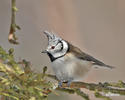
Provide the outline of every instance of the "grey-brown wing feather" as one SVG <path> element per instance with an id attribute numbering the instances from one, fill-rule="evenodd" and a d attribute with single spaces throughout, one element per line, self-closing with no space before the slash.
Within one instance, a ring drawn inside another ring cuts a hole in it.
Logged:
<path id="1" fill-rule="evenodd" d="M 103 66 L 104 67 L 114 68 L 112 66 L 107 65 L 102 62 L 87 54 L 84 53 L 80 56 L 78 58 L 82 59 L 82 60 L 90 61 L 93 62 L 93 65 Z M 83 56 L 82 56 L 83 55 Z"/>
<path id="2" fill-rule="evenodd" d="M 80 59 L 88 61 L 90 61 L 94 64 L 92 65 L 96 65 L 110 68 L 114 68 L 114 67 L 107 65 L 102 62 L 87 54 L 83 52 L 79 49 L 78 48 L 73 46 L 73 45 L 70 44 L 70 52 L 71 52 L 77 57 Z"/>

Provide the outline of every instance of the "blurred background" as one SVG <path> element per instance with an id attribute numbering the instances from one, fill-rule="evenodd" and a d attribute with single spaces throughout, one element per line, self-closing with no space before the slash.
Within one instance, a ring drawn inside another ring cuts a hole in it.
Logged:
<path id="1" fill-rule="evenodd" d="M 50 66 L 50 61 L 47 55 L 41 54 L 41 50 L 46 48 L 47 44 L 47 39 L 43 33 L 44 30 L 52 31 L 56 33 L 66 40 L 67 40 L 82 50 L 99 59 L 107 64 L 117 67 L 113 70 L 101 69 L 93 69 L 84 80 L 86 82 L 116 82 L 119 80 L 125 81 L 125 23 L 125 0 L 17 0 L 17 7 L 19 10 L 16 15 L 16 23 L 21 27 L 21 31 L 17 31 L 16 34 L 19 39 L 20 45 L 15 46 L 8 43 L 8 35 L 10 26 L 11 12 L 11 0 L 0 0 L 0 45 L 7 50 L 11 47 L 15 48 L 15 54 L 17 60 L 24 58 L 32 62 L 32 69 L 37 72 L 41 72 L 43 66 L 48 66 L 48 73 L 52 73 L 51 64 Z M 82 100 L 82 98 L 75 95 L 61 94 L 55 97 L 52 93 L 49 97 L 49 100 L 73 100 L 77 99 L 78 100 Z M 125 100 L 125 97 L 119 96 L 121 97 L 111 97 L 115 100 Z M 95 99 L 91 92 L 83 90 L 90 94 L 92 100 L 99 100 Z"/>

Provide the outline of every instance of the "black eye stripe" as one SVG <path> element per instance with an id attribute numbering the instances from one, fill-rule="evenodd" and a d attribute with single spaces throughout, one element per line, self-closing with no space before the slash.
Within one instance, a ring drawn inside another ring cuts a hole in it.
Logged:
<path id="1" fill-rule="evenodd" d="M 57 42 L 60 43 L 61 43 L 61 47 L 60 51 L 64 50 L 63 49 L 63 45 L 62 41 Z"/>

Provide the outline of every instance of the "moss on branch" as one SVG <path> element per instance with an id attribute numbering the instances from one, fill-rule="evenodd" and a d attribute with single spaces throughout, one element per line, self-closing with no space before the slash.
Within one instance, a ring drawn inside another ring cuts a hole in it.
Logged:
<path id="1" fill-rule="evenodd" d="M 95 91 L 96 90 L 100 92 L 108 93 L 109 92 L 122 95 L 125 95 L 125 88 L 125 87 L 122 87 L 121 89 L 119 87 L 119 89 L 115 87 L 114 86 L 110 87 L 111 85 L 112 84 L 108 83 L 109 85 L 106 84 L 105 86 L 105 83 L 100 83 L 98 84 L 92 83 L 78 82 L 72 82 L 70 86 L 70 88 L 83 88 L 87 89 L 91 91 Z M 63 83 L 62 87 L 67 87 L 67 84 Z M 123 88 L 124 88 L 123 90 L 122 88 Z"/>

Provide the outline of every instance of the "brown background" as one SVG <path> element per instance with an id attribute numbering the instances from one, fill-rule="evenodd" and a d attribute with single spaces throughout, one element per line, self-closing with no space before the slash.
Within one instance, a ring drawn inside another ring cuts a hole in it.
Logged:
<path id="1" fill-rule="evenodd" d="M 40 71 L 44 65 L 48 65 L 49 69 L 48 73 L 52 71 L 50 64 L 49 58 L 45 55 L 39 52 L 47 46 L 47 38 L 43 35 L 42 31 L 47 29 L 47 30 L 56 32 L 58 34 L 62 37 L 83 50 L 84 51 L 99 59 L 103 61 L 107 64 L 114 65 L 116 68 L 112 70 L 100 69 L 93 69 L 84 81 L 91 82 L 103 82 L 107 81 L 108 82 L 112 81 L 125 80 L 124 75 L 125 77 L 125 0 L 17 0 L 17 6 L 19 10 L 16 17 L 17 17 L 16 22 L 21 26 L 22 30 L 17 32 L 17 36 L 19 37 L 20 45 L 16 46 L 9 44 L 7 38 L 9 30 L 10 24 L 10 14 L 11 16 L 10 9 L 10 0 L 1 0 L 0 3 L 0 45 L 7 49 L 11 47 L 15 48 L 16 59 L 25 58 L 33 63 L 32 64 L 34 71 Z M 74 95 L 61 94 L 60 96 L 56 96 L 56 99 L 52 94 L 49 100 L 53 99 L 62 100 L 66 99 L 67 100 L 77 100 L 75 99 L 83 100 L 79 97 Z M 125 97 L 111 97 L 115 100 L 124 100 Z M 91 95 L 92 100 L 95 100 L 93 95 Z"/>

